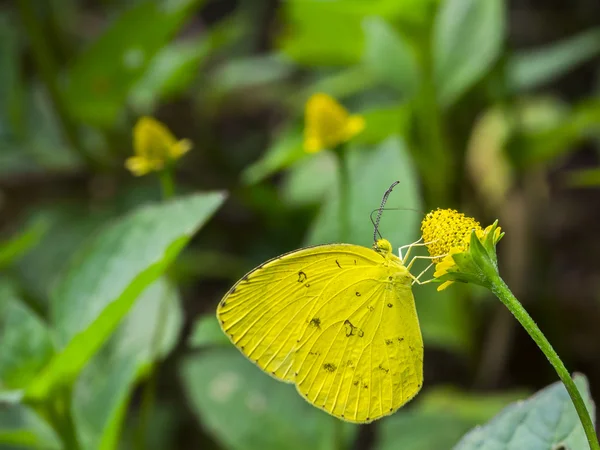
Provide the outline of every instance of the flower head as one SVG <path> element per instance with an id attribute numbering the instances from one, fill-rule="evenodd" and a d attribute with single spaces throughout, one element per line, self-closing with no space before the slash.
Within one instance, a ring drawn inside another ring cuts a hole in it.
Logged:
<path id="1" fill-rule="evenodd" d="M 192 143 L 187 139 L 177 140 L 165 125 L 150 117 L 143 117 L 138 120 L 133 130 L 134 140 L 134 151 L 135 155 L 127 159 L 125 163 L 126 168 L 132 172 L 135 176 L 140 176 L 148 173 L 152 171 L 160 171 L 170 162 L 178 159 L 192 148 Z"/>
<path id="2" fill-rule="evenodd" d="M 363 130 L 365 126 L 364 118 L 359 115 L 350 115 L 347 110 L 334 99 L 328 95 L 322 93 L 318 93 L 311 96 L 306 104 L 305 115 L 305 125 L 304 148 L 306 152 L 315 153 L 326 148 L 334 148 L 340 144 L 348 141 Z"/>
<path id="3" fill-rule="evenodd" d="M 423 219 L 421 227 L 422 235 L 436 268 L 433 278 L 444 282 L 438 287 L 438 291 L 444 289 L 455 281 L 470 282 L 487 286 L 489 281 L 490 271 L 497 273 L 497 260 L 495 248 L 497 243 L 504 235 L 496 222 L 483 230 L 476 220 L 454 210 L 446 209 L 438 209 L 431 212 Z"/>

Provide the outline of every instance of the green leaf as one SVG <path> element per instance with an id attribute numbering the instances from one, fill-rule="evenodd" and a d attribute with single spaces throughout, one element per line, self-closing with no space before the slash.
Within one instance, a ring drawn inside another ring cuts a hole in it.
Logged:
<path id="1" fill-rule="evenodd" d="M 6 389 L 19 389 L 24 387 L 32 381 L 53 355 L 54 351 L 49 330 L 44 322 L 22 302 L 11 283 L 4 279 L 0 279 L 0 340 L 2 344 L 0 348 L 0 391 Z"/>
<path id="2" fill-rule="evenodd" d="M 401 410 L 392 416 L 382 420 L 375 450 L 429 450 L 448 449 L 457 443 L 465 432 L 479 423 L 488 420 L 511 401 L 516 399 L 516 393 L 475 395 L 443 387 L 434 387 L 418 396 L 414 408 L 410 410 Z"/>
<path id="3" fill-rule="evenodd" d="M 414 167 L 403 141 L 396 137 L 392 137 L 373 148 L 347 148 L 350 184 L 349 195 L 350 236 L 349 243 L 361 245 L 370 248 L 373 244 L 373 225 L 370 219 L 371 213 L 379 207 L 383 194 L 395 180 L 400 180 L 400 184 L 395 189 L 390 196 L 386 207 L 404 209 L 400 211 L 384 211 L 380 229 L 382 236 L 389 240 L 395 248 L 415 241 L 421 214 L 421 201 Z M 339 230 L 338 183 L 334 182 L 330 190 L 328 198 L 312 226 L 307 239 L 307 244 L 312 245 L 339 242 Z"/>
<path id="4" fill-rule="evenodd" d="M 65 270 L 68 259 L 84 242 L 88 237 L 96 232 L 111 216 L 104 211 L 89 211 L 80 204 L 66 208 L 62 205 L 54 205 L 35 211 L 32 221 L 47 220 L 50 224 L 49 228 L 37 245 L 19 260 L 16 265 L 19 280 L 31 297 L 36 298 L 45 310 L 49 302 L 49 293 L 55 286 L 58 276 Z"/>
<path id="5" fill-rule="evenodd" d="M 363 50 L 364 40 L 361 25 L 362 16 L 346 6 L 346 2 L 332 2 L 306 1 L 291 1 L 283 3 L 283 10 L 284 18 L 288 26 L 286 33 L 280 39 L 279 46 L 282 52 L 296 62 L 300 64 L 315 66 L 327 66 L 353 64 L 359 62 Z"/>
<path id="6" fill-rule="evenodd" d="M 290 61 L 280 55 L 274 54 L 268 54 L 263 56 L 246 57 L 230 61 L 218 68 L 212 75 L 212 88 L 217 90 L 220 93 L 230 93 L 242 89 L 246 89 L 262 85 L 275 83 L 289 77 L 292 73 L 294 66 Z"/>
<path id="7" fill-rule="evenodd" d="M 540 450 L 563 448 L 574 450 L 589 449 L 585 435 L 577 414 L 569 396 L 562 382 L 557 382 L 542 390 L 527 400 L 518 402 L 507 407 L 487 424 L 476 428 L 463 437 L 454 450 L 515 450 L 519 449 Z M 581 375 L 575 375 L 575 382 L 593 418 L 595 409 L 589 393 L 589 388 L 586 378 Z"/>
<path id="8" fill-rule="evenodd" d="M 68 81 L 65 93 L 72 114 L 82 121 L 92 125 L 111 126 L 124 105 L 132 87 L 144 74 L 154 56 L 176 32 L 184 22 L 201 4 L 200 0 L 166 1 L 165 2 L 143 1 L 137 4 L 120 16 L 74 63 L 68 73 Z"/>
<path id="9" fill-rule="evenodd" d="M 362 28 L 362 20 L 369 16 L 376 16 L 393 23 L 404 23 L 413 27 L 425 26 L 431 10 L 439 0 L 327 0 L 290 0 L 283 3 L 283 13 L 285 26 L 283 35 L 280 39 L 280 49 L 300 64 L 325 66 L 354 64 L 359 62 L 364 49 L 364 36 Z"/>
<path id="10" fill-rule="evenodd" d="M 308 155 L 303 151 L 303 143 L 301 131 L 294 127 L 285 130 L 276 137 L 273 144 L 260 159 L 246 168 L 242 174 L 242 180 L 245 184 L 250 185 L 255 184 L 276 173 L 292 165 Z"/>
<path id="11" fill-rule="evenodd" d="M 41 217 L 26 225 L 24 230 L 16 236 L 5 242 L 0 242 L 0 269 L 7 267 L 26 254 L 31 249 L 38 244 L 48 230 L 49 222 L 42 217 Z"/>
<path id="12" fill-rule="evenodd" d="M 162 278 L 146 289 L 112 337 L 83 370 L 75 385 L 72 408 L 79 439 L 84 449 L 114 449 L 117 443 L 121 426 L 135 382 L 154 360 L 165 357 L 175 346 L 182 326 L 182 314 L 176 289 Z"/>
<path id="13" fill-rule="evenodd" d="M 52 296 L 52 313 L 54 337 L 60 352 L 50 363 L 27 391 L 29 399 L 45 398 L 56 384 L 69 384 L 86 363 L 102 345 L 132 306 L 140 293 L 161 275 L 193 235 L 210 217 L 221 204 L 226 196 L 222 193 L 215 192 L 185 197 L 160 204 L 143 207 L 110 225 L 87 243 L 74 260 Z"/>
<path id="14" fill-rule="evenodd" d="M 153 110 L 158 101 L 168 99 L 184 92 L 197 77 L 199 69 L 211 50 L 211 41 L 203 36 L 200 38 L 171 44 L 161 49 L 151 60 L 147 69 L 141 78 L 132 87 L 129 97 L 129 103 L 139 112 L 148 113 Z"/>
<path id="15" fill-rule="evenodd" d="M 192 333 L 188 341 L 188 345 L 193 349 L 216 345 L 230 345 L 230 341 L 221 328 L 215 314 L 201 316 L 194 324 Z"/>
<path id="16" fill-rule="evenodd" d="M 545 47 L 517 52 L 509 59 L 507 69 L 508 83 L 511 89 L 518 92 L 538 88 L 558 78 L 586 61 L 590 60 L 600 54 L 600 29 L 592 29 Z"/>
<path id="17" fill-rule="evenodd" d="M 368 144 L 372 145 L 377 144 L 386 139 L 391 135 L 399 135 L 403 136 L 409 133 L 411 121 L 411 108 L 406 104 L 394 105 L 377 107 L 359 112 L 363 117 L 365 121 L 365 130 L 355 137 L 355 142 Z"/>
<path id="18" fill-rule="evenodd" d="M 433 41 L 434 77 L 437 89 L 438 99 L 442 106 L 447 107 L 454 103 L 470 88 L 485 75 L 500 55 L 504 38 L 505 29 L 504 4 L 503 0 L 446 0 L 442 4 L 435 20 Z"/>
<path id="19" fill-rule="evenodd" d="M 63 447 L 58 438 L 50 426 L 31 409 L 22 405 L 4 405 L 0 403 L 0 448 L 5 449 L 14 449 L 31 448 L 49 450 L 61 450 Z"/>
<path id="20" fill-rule="evenodd" d="M 187 359 L 181 369 L 183 383 L 192 407 L 198 418 L 208 432 L 225 448 L 232 450 L 273 450 L 285 448 L 291 450 L 332 450 L 339 447 L 336 441 L 337 428 L 341 426 L 345 442 L 349 443 L 358 427 L 341 422 L 324 412 L 312 406 L 299 395 L 293 386 L 276 380 L 260 370 L 233 348 L 210 349 L 199 355 Z"/>
<path id="21" fill-rule="evenodd" d="M 574 150 L 576 145 L 586 139 L 600 134 L 600 100 L 586 100 L 574 107 L 570 113 L 562 112 L 543 126 L 533 126 L 525 124 L 518 135 L 514 136 L 515 140 L 509 143 L 508 149 L 513 162 L 517 167 L 524 169 L 542 163 L 548 163 L 568 152 Z"/>
<path id="22" fill-rule="evenodd" d="M 377 17 L 369 17 L 363 22 L 366 38 L 364 57 L 364 63 L 368 70 L 382 83 L 393 88 L 405 98 L 411 98 L 418 90 L 420 74 L 418 66 L 410 48 L 388 23 Z"/>
<path id="23" fill-rule="evenodd" d="M 323 201 L 326 195 L 335 183 L 336 171 L 336 161 L 334 155 L 329 152 L 320 152 L 296 162 L 293 166 L 289 168 L 283 181 L 282 190 L 281 194 L 285 203 L 296 206 L 303 206 L 317 204 Z"/>

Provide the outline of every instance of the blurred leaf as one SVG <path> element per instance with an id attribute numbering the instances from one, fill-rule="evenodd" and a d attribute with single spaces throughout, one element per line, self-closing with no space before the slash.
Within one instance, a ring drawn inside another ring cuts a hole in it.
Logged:
<path id="1" fill-rule="evenodd" d="M 315 66 L 321 65 L 326 66 L 352 64 L 359 62 L 363 49 L 363 34 L 361 26 L 362 17 L 347 6 L 348 2 L 333 1 L 328 2 L 305 0 L 294 0 L 283 3 L 283 12 L 287 26 L 283 35 L 280 39 L 279 46 L 282 52 L 299 64 Z"/>
<path id="2" fill-rule="evenodd" d="M 562 382 L 557 382 L 542 390 L 525 401 L 520 401 L 507 407 L 487 424 L 476 428 L 463 437 L 454 450 L 465 450 L 474 449 L 515 450 L 519 449 L 538 450 L 556 449 L 560 447 L 571 449 L 589 449 L 583 428 L 569 396 Z M 590 396 L 586 378 L 581 375 L 575 375 L 575 382 L 584 399 L 593 420 L 595 408 Z"/>
<path id="3" fill-rule="evenodd" d="M 379 143 L 391 135 L 398 135 L 402 136 L 407 135 L 410 128 L 411 108 L 406 104 L 383 106 L 359 112 L 365 120 L 365 130 L 355 137 L 355 141 L 360 143 L 373 144 Z"/>
<path id="4" fill-rule="evenodd" d="M 45 234 L 49 227 L 49 222 L 41 218 L 25 225 L 25 229 L 16 236 L 7 241 L 0 242 L 0 269 L 9 266 L 26 254 L 31 249 L 38 244 Z"/>
<path id="5" fill-rule="evenodd" d="M 374 450 L 429 450 L 448 449 L 458 441 L 463 434 L 476 424 L 457 417 L 441 413 L 416 413 L 400 411 L 389 418 L 383 419 L 380 428 L 378 443 Z"/>
<path id="6" fill-rule="evenodd" d="M 204 315 L 195 321 L 192 332 L 188 340 L 189 347 L 193 349 L 216 345 L 230 345 L 230 341 L 221 328 L 215 314 L 208 315 Z"/>
<path id="7" fill-rule="evenodd" d="M 129 398 L 135 382 L 143 371 L 158 357 L 165 358 L 177 342 L 183 319 L 176 288 L 160 278 L 145 290 L 112 337 L 83 370 L 75 385 L 73 400 L 74 417 L 80 441 L 84 449 L 112 449 L 116 447 L 122 422 L 126 411 Z"/>
<path id="8" fill-rule="evenodd" d="M 303 159 L 295 163 L 287 172 L 283 182 L 281 195 L 285 203 L 295 206 L 306 206 L 320 203 L 325 197 L 335 183 L 336 171 L 336 161 L 334 155 L 330 152 L 319 152 Z"/>
<path id="9" fill-rule="evenodd" d="M 505 29 L 504 4 L 503 0 L 446 0 L 440 7 L 435 21 L 433 41 L 434 77 L 437 88 L 438 98 L 442 106 L 447 107 L 454 103 L 470 88 L 485 75 L 500 55 L 504 38 Z"/>
<path id="10" fill-rule="evenodd" d="M 36 298 L 45 309 L 49 302 L 49 293 L 54 287 L 55 281 L 64 269 L 69 258 L 83 243 L 87 237 L 95 233 L 111 216 L 107 211 L 91 211 L 78 203 L 70 208 L 60 204 L 39 208 L 34 212 L 32 220 L 48 220 L 50 225 L 48 230 L 36 246 L 16 263 L 21 284 L 30 295 Z"/>
<path id="11" fill-rule="evenodd" d="M 0 340 L 2 344 L 0 348 L 0 390 L 22 388 L 28 385 L 51 358 L 54 353 L 50 333 L 45 323 L 22 302 L 14 288 L 6 279 L 0 279 Z"/>
<path id="12" fill-rule="evenodd" d="M 142 1 L 124 13 L 77 59 L 68 72 L 68 82 L 65 94 L 71 111 L 78 119 L 92 125 L 111 126 L 124 105 L 132 87 L 145 73 L 153 57 L 168 41 L 201 4 L 201 0 L 162 1 Z"/>
<path id="13" fill-rule="evenodd" d="M 291 0 L 284 2 L 283 12 L 286 28 L 280 40 L 280 49 L 299 64 L 328 66 L 358 63 L 363 53 L 364 40 L 362 21 L 367 16 L 377 16 L 394 23 L 402 23 L 412 26 L 422 26 L 427 20 L 433 7 L 440 0 L 327 0 Z"/>
<path id="14" fill-rule="evenodd" d="M 415 241 L 421 213 L 406 209 L 421 210 L 421 201 L 414 167 L 403 141 L 396 137 L 391 137 L 372 149 L 348 147 L 348 165 L 350 176 L 349 209 L 351 233 L 349 243 L 371 247 L 373 243 L 373 225 L 370 219 L 371 212 L 379 207 L 381 199 L 384 193 L 394 181 L 400 180 L 400 184 L 390 196 L 386 208 L 397 208 L 406 210 L 397 212 L 389 211 L 383 215 L 380 230 L 382 235 L 396 247 Z M 339 242 L 338 198 L 339 200 L 338 184 L 335 180 L 330 190 L 328 198 L 312 226 L 307 239 L 307 245 L 312 245 Z"/>
<path id="15" fill-rule="evenodd" d="M 198 418 L 208 432 L 224 447 L 230 450 L 248 450 L 303 449 L 326 450 L 339 448 L 337 428 L 343 427 L 345 441 L 349 444 L 358 427 L 341 422 L 324 412 L 312 406 L 299 395 L 293 386 L 276 380 L 260 370 L 233 348 L 210 349 L 199 355 L 188 358 L 182 366 L 183 383 L 192 407 Z"/>
<path id="16" fill-rule="evenodd" d="M 338 100 L 342 100 L 350 96 L 374 87 L 377 83 L 373 75 L 369 73 L 363 65 L 356 65 L 351 67 L 331 72 L 322 73 L 309 82 L 307 86 L 296 94 L 292 93 L 290 104 L 299 111 L 303 110 L 306 102 L 314 93 L 326 93 Z"/>
<path id="17" fill-rule="evenodd" d="M 31 409 L 22 405 L 7 405 L 0 403 L 0 448 L 13 450 L 14 449 L 31 448 L 47 450 L 61 450 L 63 447 L 58 438 L 50 426 Z"/>
<path id="18" fill-rule="evenodd" d="M 271 54 L 257 56 L 247 57 L 229 61 L 220 67 L 211 76 L 212 84 L 219 93 L 230 93 L 237 90 L 251 88 L 260 85 L 271 84 L 286 78 L 290 76 L 294 68 L 290 61 L 280 55 Z"/>
<path id="19" fill-rule="evenodd" d="M 447 415 L 457 417 L 477 423 L 487 421 L 512 402 L 518 401 L 529 394 L 523 391 L 507 391 L 496 393 L 471 393 L 462 391 L 454 386 L 437 386 L 429 389 L 423 396 L 419 396 L 418 411 L 425 413 L 438 413 L 442 412 Z"/>
<path id="20" fill-rule="evenodd" d="M 60 351 L 26 392 L 30 399 L 45 398 L 56 384 L 68 384 L 102 345 L 132 306 L 140 293 L 163 273 L 192 236 L 210 217 L 224 200 L 224 193 L 215 192 L 190 196 L 155 205 L 143 207 L 117 221 L 87 242 L 70 265 L 70 269 L 61 280 L 52 298 L 52 313 L 54 337 Z"/>
<path id="21" fill-rule="evenodd" d="M 388 23 L 377 17 L 369 17 L 363 22 L 366 38 L 366 46 L 364 54 L 364 64 L 381 83 L 393 88 L 405 98 L 411 98 L 418 89 L 420 76 L 418 66 L 410 48 Z"/>
<path id="22" fill-rule="evenodd" d="M 567 185 L 574 187 L 595 187 L 600 186 L 600 168 L 594 168 L 590 169 L 586 169 L 574 170 L 570 171 L 567 175 Z"/>
<path id="23" fill-rule="evenodd" d="M 469 305 L 462 296 L 463 292 L 458 289 L 448 289 L 440 292 L 436 291 L 437 285 L 432 284 L 422 286 L 414 285 L 413 290 L 420 326 L 424 341 L 427 346 L 449 349 L 456 352 L 467 353 L 472 349 L 473 329 L 472 319 L 469 313 Z"/>
<path id="24" fill-rule="evenodd" d="M 298 161 L 308 156 L 303 149 L 303 139 L 301 133 L 296 127 L 285 130 L 276 137 L 275 141 L 260 159 L 246 168 L 241 175 L 243 183 L 249 185 L 255 184 L 276 173 L 294 164 Z"/>
<path id="25" fill-rule="evenodd" d="M 513 131 L 510 121 L 509 113 L 501 108 L 492 108 L 480 116 L 474 124 L 468 144 L 465 161 L 466 167 L 477 191 L 486 207 L 493 211 L 502 206 L 506 199 L 508 191 L 512 187 L 514 178 L 513 170 L 505 151 L 506 142 Z"/>
<path id="26" fill-rule="evenodd" d="M 199 69 L 211 50 L 210 40 L 204 36 L 196 39 L 182 42 L 176 42 L 162 48 L 151 60 L 148 67 L 143 75 L 132 88 L 129 97 L 129 103 L 140 113 L 149 114 L 155 107 L 159 100 L 166 100 L 185 91 L 198 75 Z"/>
<path id="27" fill-rule="evenodd" d="M 585 101 L 575 106 L 571 112 L 558 111 L 554 118 L 550 118 L 540 124 L 525 123 L 521 128 L 520 133 L 515 136 L 514 141 L 510 142 L 508 148 L 513 162 L 520 168 L 526 168 L 536 164 L 547 163 L 568 152 L 575 150 L 575 146 L 585 139 L 600 135 L 600 100 L 594 100 Z"/>
<path id="28" fill-rule="evenodd" d="M 545 47 L 517 52 L 509 59 L 507 70 L 508 84 L 513 91 L 524 91 L 538 88 L 560 77 L 576 67 L 600 54 L 600 29 L 592 29 Z"/>
<path id="29" fill-rule="evenodd" d="M 183 252 L 174 263 L 169 271 L 170 278 L 174 279 L 181 284 L 191 280 L 197 283 L 198 279 L 215 278 L 233 281 L 237 280 L 246 273 L 248 266 L 248 262 L 239 256 L 218 251 L 201 250 L 190 248 Z"/>
<path id="30" fill-rule="evenodd" d="M 410 410 L 401 410 L 397 413 L 381 421 L 376 450 L 433 450 L 448 449 L 458 442 L 465 432 L 479 423 L 488 420 L 510 402 L 518 398 L 516 393 L 476 395 L 441 387 L 443 388 L 433 388 L 421 394 L 416 400 L 417 404 Z"/>

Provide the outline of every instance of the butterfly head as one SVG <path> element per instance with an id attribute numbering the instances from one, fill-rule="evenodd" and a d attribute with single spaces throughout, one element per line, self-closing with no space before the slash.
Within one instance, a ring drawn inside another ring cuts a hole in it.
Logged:
<path id="1" fill-rule="evenodd" d="M 392 247 L 391 243 L 387 240 L 382 238 L 377 240 L 374 245 L 374 250 L 385 255 L 391 252 L 392 252 Z"/>

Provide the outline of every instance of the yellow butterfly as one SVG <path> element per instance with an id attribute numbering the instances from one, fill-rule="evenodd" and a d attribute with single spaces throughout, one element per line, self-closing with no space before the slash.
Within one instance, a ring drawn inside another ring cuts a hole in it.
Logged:
<path id="1" fill-rule="evenodd" d="M 393 253 L 391 244 L 386 239 L 377 239 L 372 249 L 352 244 L 330 244 L 301 249 L 277 257 L 259 266 L 247 274 L 232 287 L 218 305 L 217 314 L 223 331 L 243 354 L 265 371 L 281 381 L 295 384 L 299 393 L 312 404 L 339 418 L 356 423 L 367 423 L 392 413 L 418 394 L 423 382 L 423 344 L 411 288 L 414 279 L 402 260 Z"/>

